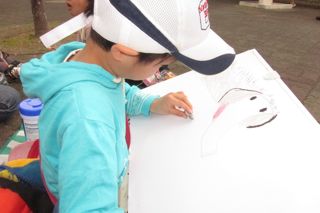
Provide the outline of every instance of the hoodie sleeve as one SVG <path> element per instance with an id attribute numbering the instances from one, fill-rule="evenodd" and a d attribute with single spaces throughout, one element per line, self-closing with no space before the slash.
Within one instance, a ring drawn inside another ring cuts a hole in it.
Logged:
<path id="1" fill-rule="evenodd" d="M 60 146 L 58 179 L 59 185 L 59 212 L 75 213 L 82 212 L 96 212 L 123 213 L 123 209 L 118 207 L 118 177 L 116 143 L 115 129 L 100 121 L 82 119 L 81 121 L 75 122 L 66 128 L 63 134 Z M 79 132 L 82 134 L 73 134 Z"/>
<path id="2" fill-rule="evenodd" d="M 126 105 L 126 110 L 128 115 L 131 116 L 142 114 L 146 116 L 150 116 L 150 109 L 151 105 L 155 99 L 160 98 L 160 96 L 151 95 L 144 92 L 137 87 L 135 86 L 130 86 L 129 84 L 125 83 L 125 89 L 127 102 Z"/>
<path id="3" fill-rule="evenodd" d="M 22 84 L 24 92 L 28 97 L 39 97 L 44 101 L 57 91 L 63 83 L 67 83 L 64 81 L 67 80 L 66 75 L 65 69 L 62 64 L 63 61 L 68 54 L 70 52 L 77 49 L 83 48 L 85 44 L 78 42 L 72 42 L 61 46 L 56 50 L 43 54 L 40 59 L 36 58 L 32 59 L 28 62 L 22 64 L 20 72 L 20 77 Z"/>
<path id="4" fill-rule="evenodd" d="M 40 59 L 35 58 L 26 63 L 22 64 L 20 74 L 20 79 L 22 83 L 24 93 L 29 97 L 39 97 L 40 95 L 40 90 L 41 92 L 43 85 L 44 87 L 43 82 L 48 82 L 49 79 L 48 70 L 42 68 L 42 63 Z"/>

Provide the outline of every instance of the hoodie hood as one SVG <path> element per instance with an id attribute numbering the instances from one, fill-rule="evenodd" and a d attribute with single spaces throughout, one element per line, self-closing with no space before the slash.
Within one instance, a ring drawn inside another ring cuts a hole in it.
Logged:
<path id="1" fill-rule="evenodd" d="M 63 62 L 70 52 L 75 50 L 84 48 L 85 44 L 80 42 L 72 42 L 61 46 L 56 50 L 43 55 L 40 59 L 34 59 L 22 65 L 20 76 L 25 94 L 30 97 L 38 97 L 45 103 L 60 90 L 72 84 L 83 81 L 92 81 L 111 89 L 117 88 L 120 85 L 119 80 L 101 67 L 94 64 L 89 64 L 77 61 Z"/>

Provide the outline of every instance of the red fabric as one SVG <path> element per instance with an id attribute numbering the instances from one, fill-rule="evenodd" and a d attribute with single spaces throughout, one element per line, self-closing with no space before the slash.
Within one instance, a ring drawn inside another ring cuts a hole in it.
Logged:
<path id="1" fill-rule="evenodd" d="M 27 158 L 38 158 L 40 153 L 39 152 L 39 139 L 38 139 L 34 141 L 29 151 Z"/>
<path id="2" fill-rule="evenodd" d="M 130 130 L 130 126 L 128 117 L 126 117 L 126 136 L 125 134 L 126 142 L 129 149 L 130 146 L 131 139 Z"/>
<path id="3" fill-rule="evenodd" d="M 16 193 L 8 189 L 2 188 L 0 188 L 0 198 L 1 213 L 32 213 L 32 212 L 22 198 Z"/>
<path id="4" fill-rule="evenodd" d="M 45 180 L 43 176 L 43 174 L 41 170 L 41 175 L 42 181 L 45 187 L 47 193 L 51 201 L 54 205 L 56 205 L 58 201 L 57 200 L 57 199 L 50 191 L 47 187 Z"/>
<path id="5" fill-rule="evenodd" d="M 30 150 L 34 143 L 34 141 L 26 141 L 14 147 L 11 151 L 8 157 L 8 161 L 11 161 L 19 159 L 24 159 L 28 158 L 28 154 Z"/>
<path id="6" fill-rule="evenodd" d="M 11 161 L 19 159 L 34 158 L 38 158 L 39 156 L 39 139 L 32 141 L 27 141 L 20 144 L 14 147 L 11 151 L 8 158 L 8 161 Z"/>
<path id="7" fill-rule="evenodd" d="M 40 161 L 41 176 L 42 181 L 48 195 L 51 201 L 55 206 L 57 203 L 58 202 L 56 197 L 51 193 L 46 184 L 45 178 L 44 178 L 42 169 L 41 164 L 41 155 L 39 155 L 40 159 L 39 163 Z"/>

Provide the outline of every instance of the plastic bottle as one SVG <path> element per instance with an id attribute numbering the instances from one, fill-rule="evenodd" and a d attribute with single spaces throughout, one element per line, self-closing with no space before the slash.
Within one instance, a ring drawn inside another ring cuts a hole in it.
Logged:
<path id="1" fill-rule="evenodd" d="M 40 113 L 43 107 L 43 105 L 39 98 L 29 99 L 31 98 L 23 100 L 19 105 L 19 108 L 20 114 L 23 120 L 23 124 L 25 136 L 27 141 L 32 141 L 39 138 L 39 134 L 38 121 Z"/>

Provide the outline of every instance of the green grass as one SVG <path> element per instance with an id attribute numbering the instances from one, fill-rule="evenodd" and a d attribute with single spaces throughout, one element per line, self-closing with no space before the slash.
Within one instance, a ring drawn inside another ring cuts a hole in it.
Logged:
<path id="1" fill-rule="evenodd" d="M 35 37 L 31 31 L 27 31 L 25 32 L 19 33 L 13 36 L 6 38 L 5 38 L 0 41 L 0 45 L 3 50 L 6 51 L 6 50 L 16 54 L 22 54 L 40 52 L 44 52 L 45 50 L 40 41 L 39 38 Z"/>
<path id="2" fill-rule="evenodd" d="M 0 36 L 0 50 L 7 52 L 11 55 L 14 55 L 18 60 L 23 61 L 28 60 L 33 57 L 37 57 L 42 54 L 48 51 L 43 45 L 38 37 L 34 36 L 34 28 L 32 23 L 28 24 L 6 27 L 0 28 L 1 33 Z M 50 29 L 51 29 L 60 24 L 59 22 L 52 22 L 48 24 Z M 69 37 L 62 41 L 63 43 L 69 40 L 73 40 Z"/>

